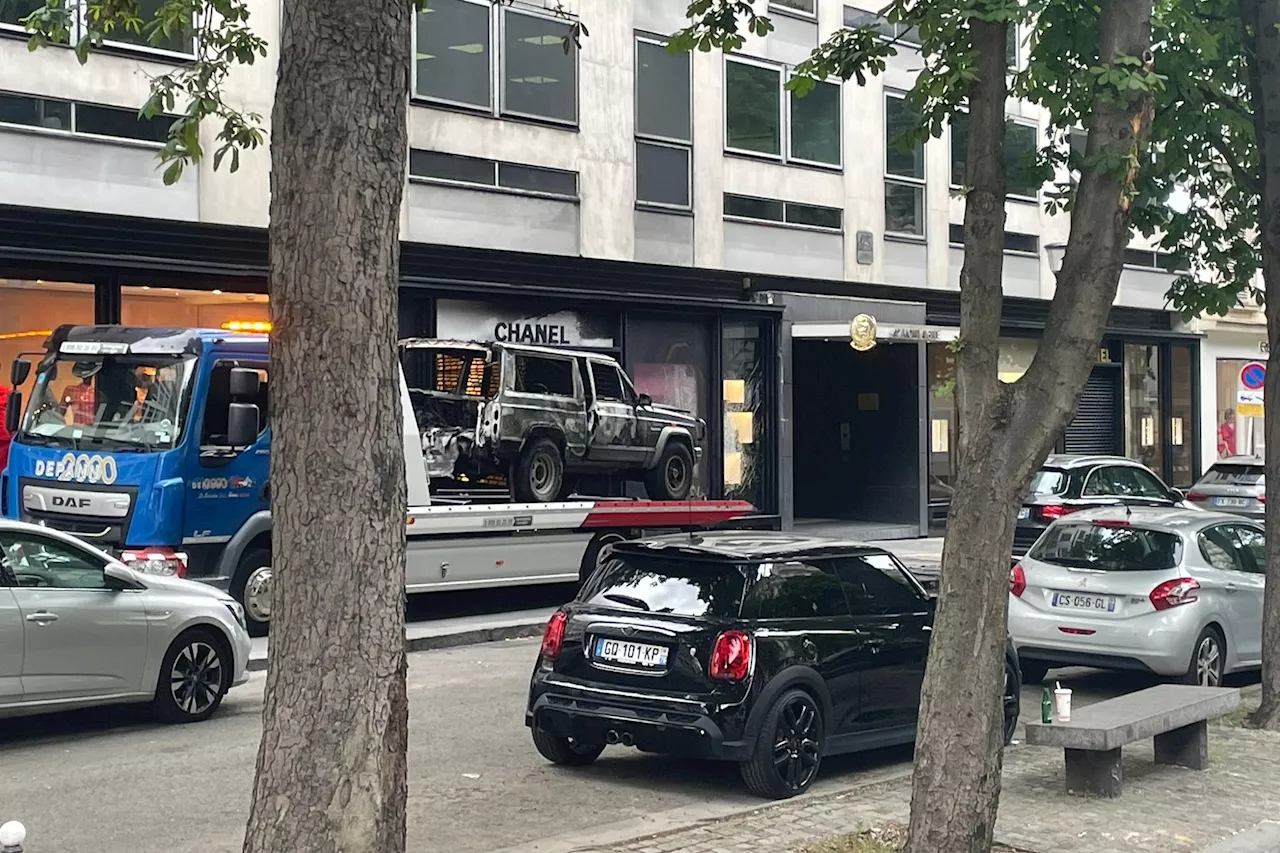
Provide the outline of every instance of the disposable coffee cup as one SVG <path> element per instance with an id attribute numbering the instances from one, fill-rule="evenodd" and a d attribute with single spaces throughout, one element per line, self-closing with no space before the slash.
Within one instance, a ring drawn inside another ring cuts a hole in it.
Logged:
<path id="1" fill-rule="evenodd" d="M 1071 718 L 1071 699 L 1072 691 L 1068 688 L 1062 688 L 1059 686 L 1053 691 L 1055 714 L 1055 720 L 1058 722 L 1069 722 Z"/>

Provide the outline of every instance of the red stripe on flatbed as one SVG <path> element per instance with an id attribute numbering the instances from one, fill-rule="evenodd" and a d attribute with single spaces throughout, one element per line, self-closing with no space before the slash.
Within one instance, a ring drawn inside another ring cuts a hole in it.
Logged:
<path id="1" fill-rule="evenodd" d="M 599 501 L 582 523 L 583 528 L 708 526 L 752 514 L 757 510 L 750 502 L 738 500 L 718 501 Z"/>

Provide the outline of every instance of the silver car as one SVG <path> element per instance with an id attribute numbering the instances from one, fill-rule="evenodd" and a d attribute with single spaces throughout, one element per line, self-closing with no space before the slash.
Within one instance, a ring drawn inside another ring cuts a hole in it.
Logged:
<path id="1" fill-rule="evenodd" d="M 1200 685 L 1217 686 L 1226 673 L 1260 666 L 1266 541 L 1260 523 L 1224 513 L 1181 509 L 1115 508 L 1078 512 L 1053 523 L 1011 572 L 1009 631 L 1018 649 L 1025 683 L 1041 682 L 1049 668 L 1074 665 L 1146 671 Z"/>
<path id="2" fill-rule="evenodd" d="M 1265 464 L 1263 458 L 1256 456 L 1234 456 L 1222 459 L 1214 463 L 1187 493 L 1187 502 L 1201 508 L 1229 512 L 1261 520 L 1265 513 Z"/>
<path id="3" fill-rule="evenodd" d="M 205 720 L 215 712 L 229 688 L 246 682 L 250 645 L 241 606 L 225 593 L 199 583 L 135 572 L 101 551 L 63 532 L 0 518 L 0 718 L 106 704 L 150 702 L 158 719 L 175 724 Z"/>

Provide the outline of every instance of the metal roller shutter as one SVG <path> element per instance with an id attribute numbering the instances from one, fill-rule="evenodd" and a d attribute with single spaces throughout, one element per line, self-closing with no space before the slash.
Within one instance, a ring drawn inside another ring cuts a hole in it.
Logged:
<path id="1" fill-rule="evenodd" d="M 1094 368 L 1080 397 L 1076 416 L 1066 429 L 1063 443 L 1065 452 L 1072 454 L 1110 454 L 1119 452 L 1116 416 L 1116 390 L 1115 371 L 1103 368 Z"/>

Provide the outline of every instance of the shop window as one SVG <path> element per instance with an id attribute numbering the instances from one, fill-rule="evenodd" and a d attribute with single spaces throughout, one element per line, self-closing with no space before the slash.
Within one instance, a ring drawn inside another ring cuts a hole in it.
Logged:
<path id="1" fill-rule="evenodd" d="M 1194 361 L 1191 347 L 1183 345 L 1173 345 L 1170 349 L 1170 369 L 1169 434 L 1170 458 L 1169 483 L 1175 486 L 1190 486 L 1195 480 L 1195 455 L 1196 415 L 1194 403 Z"/>
<path id="2" fill-rule="evenodd" d="M 958 421 L 955 400 L 956 356 L 948 344 L 927 344 L 926 358 L 929 381 L 930 447 L 928 470 L 928 498 L 932 523 L 943 523 L 953 494 L 957 467 L 956 445 Z"/>
<path id="3" fill-rule="evenodd" d="M 1155 345 L 1125 344 L 1124 351 L 1125 454 L 1130 458 L 1142 462 L 1163 478 L 1165 474 L 1163 462 L 1160 397 L 1159 347 Z"/>
<path id="4" fill-rule="evenodd" d="M 1000 338 L 998 342 L 998 377 L 1002 382 L 1009 383 L 1015 382 L 1023 376 L 1030 367 L 1038 349 L 1039 339 L 1029 338 Z"/>
<path id="5" fill-rule="evenodd" d="M 840 85 L 820 80 L 803 98 L 788 92 L 784 100 L 784 81 L 789 73 L 782 65 L 735 57 L 725 61 L 725 137 L 727 150 L 819 165 L 840 166 L 841 130 Z"/>
<path id="6" fill-rule="evenodd" d="M 724 323 L 722 347 L 723 461 L 722 466 L 724 497 L 746 500 L 759 507 L 769 499 L 764 495 L 768 410 L 765 404 L 767 392 L 767 355 L 761 323 L 752 321 Z"/>
<path id="7" fill-rule="evenodd" d="M 1247 359 L 1218 359 L 1216 363 L 1216 449 L 1218 459 L 1236 455 L 1254 455 L 1263 456 L 1265 452 L 1265 435 L 1263 427 L 1263 405 L 1240 384 L 1241 370 L 1251 361 Z"/>
<path id="8" fill-rule="evenodd" d="M 501 4 L 463 0 L 436 0 L 417 14 L 414 30 L 414 94 L 418 97 L 460 106 L 478 108 L 497 115 L 510 115 L 574 125 L 578 122 L 578 52 L 570 37 L 570 23 L 554 16 L 515 10 Z M 495 25 L 501 54 L 497 63 L 492 60 Z"/>
<path id="9" fill-rule="evenodd" d="M 517 354 L 515 358 L 516 377 L 514 390 L 519 392 L 567 397 L 575 397 L 574 374 L 574 361 L 565 359 Z"/>
<path id="10" fill-rule="evenodd" d="M 626 365 L 637 392 L 649 395 L 655 403 L 691 412 L 705 420 L 710 420 L 710 332 L 707 324 L 664 317 L 641 318 L 629 316 L 626 337 Z M 706 459 L 720 451 L 718 437 L 709 435 L 704 441 L 703 460 L 697 464 L 692 494 L 696 497 L 708 497 L 710 487 Z"/>
<path id="11" fill-rule="evenodd" d="M 40 352 L 46 339 L 56 326 L 64 323 L 90 324 L 94 322 L 94 289 L 93 285 L 35 280 L 0 279 L 0 360 L 0 399 L 8 396 L 10 363 L 22 353 Z M 21 390 L 29 394 L 33 382 L 30 377 Z"/>
<path id="12" fill-rule="evenodd" d="M 1038 149 L 1038 129 L 1036 125 L 1013 119 L 1007 119 L 1005 129 L 1004 159 L 1006 172 L 1006 194 L 1014 198 L 1034 199 L 1038 197 L 1039 183 L 1027 167 L 1031 154 Z M 951 145 L 951 185 L 956 186 L 967 185 L 967 173 L 968 115 L 963 111 L 952 116 L 950 129 Z"/>
<path id="13" fill-rule="evenodd" d="M 687 52 L 669 53 L 661 41 L 646 37 L 636 37 L 636 199 L 639 204 L 686 209 L 691 208 L 691 157 L 692 153 L 691 108 L 691 55 Z"/>
<path id="14" fill-rule="evenodd" d="M 270 330 L 269 300 L 265 294 L 228 293 L 220 289 L 202 290 L 189 290 L 144 285 L 121 287 L 121 322 L 126 325 L 204 328 L 252 332 L 265 332 Z"/>
<path id="15" fill-rule="evenodd" d="M 885 93 L 885 139 L 886 149 L 885 172 L 885 233 L 919 237 L 925 237 L 925 171 L 924 142 L 921 138 L 908 141 L 909 135 L 920 127 L 920 115 L 901 94 Z"/>

